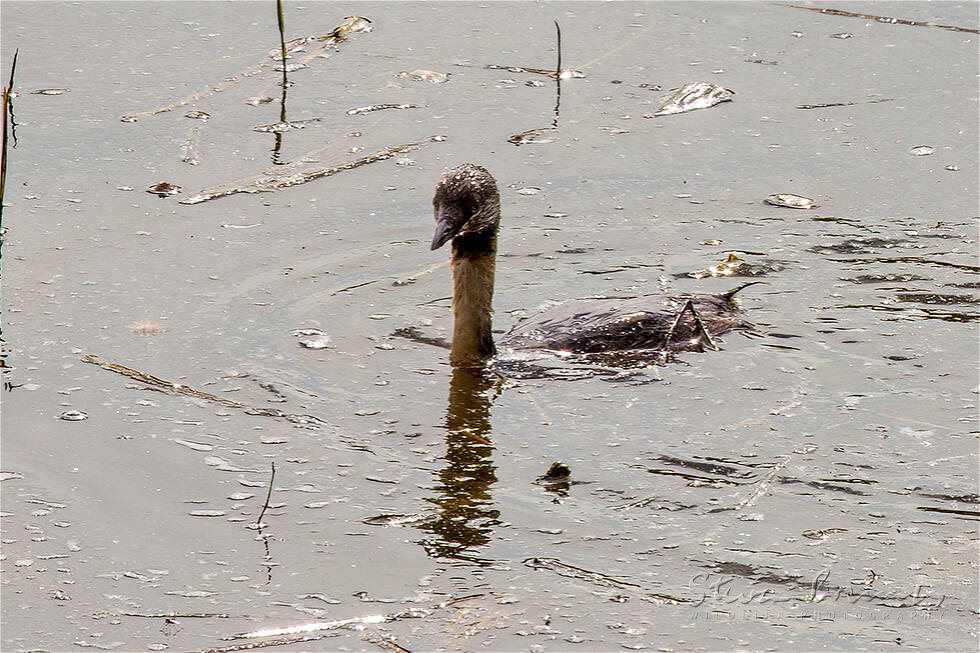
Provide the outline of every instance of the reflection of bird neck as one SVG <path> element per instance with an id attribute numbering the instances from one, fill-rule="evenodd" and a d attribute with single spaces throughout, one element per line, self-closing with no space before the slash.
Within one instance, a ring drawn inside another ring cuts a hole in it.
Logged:
<path id="1" fill-rule="evenodd" d="M 497 239 L 495 229 L 488 232 L 457 236 L 452 243 L 452 265 L 454 284 L 453 306 L 454 316 L 454 329 L 450 360 L 453 365 L 477 364 L 496 353 L 491 328 L 492 300 L 494 285 L 496 246 Z"/>
<path id="2" fill-rule="evenodd" d="M 471 447 L 478 444 L 491 445 L 491 401 L 490 392 L 494 386 L 494 380 L 487 369 L 468 366 L 456 366 L 452 371 L 446 414 L 447 443 L 450 450 L 460 447 Z"/>

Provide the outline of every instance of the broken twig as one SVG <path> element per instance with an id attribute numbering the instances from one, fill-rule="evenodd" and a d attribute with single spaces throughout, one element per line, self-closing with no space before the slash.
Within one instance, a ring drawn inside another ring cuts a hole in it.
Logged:
<path id="1" fill-rule="evenodd" d="M 180 383 L 170 382 L 115 363 L 108 362 L 95 355 L 87 354 L 80 359 L 84 362 L 96 365 L 105 369 L 128 377 L 148 385 L 155 390 L 168 393 L 185 395 L 209 401 L 233 408 L 242 409 L 246 414 L 264 416 L 284 419 L 292 423 L 305 424 L 325 424 L 325 421 L 315 416 L 299 414 L 289 414 L 277 409 L 265 408 L 259 408 L 193 389 Z"/>
<path id="2" fill-rule="evenodd" d="M 253 193 L 268 192 L 306 183 L 321 177 L 331 176 L 337 173 L 391 158 L 400 153 L 422 146 L 425 142 L 416 142 L 387 148 L 362 158 L 335 166 L 305 170 L 299 168 L 305 157 L 301 157 L 287 164 L 275 167 L 253 177 L 223 185 L 204 189 L 193 195 L 180 201 L 181 204 L 195 204 L 238 193 Z"/>
<path id="3" fill-rule="evenodd" d="M 230 618 L 230 615 L 226 613 L 178 613 L 174 612 L 160 613 L 144 613 L 124 612 L 119 614 L 124 616 L 146 618 L 168 618 L 172 619 L 177 618 Z"/>
<path id="4" fill-rule="evenodd" d="M 865 101 L 844 102 L 836 103 L 806 104 L 797 106 L 796 109 L 813 109 L 855 105 L 862 104 L 869 104 L 894 101 L 894 98 L 884 98 L 880 99 L 876 99 Z"/>
<path id="5" fill-rule="evenodd" d="M 955 26 L 944 25 L 927 22 L 914 21 L 875 15 L 859 13 L 836 9 L 802 6 L 790 4 L 781 4 L 777 6 L 801 9 L 836 16 L 869 19 L 888 24 L 898 24 L 912 26 L 916 26 L 933 27 L 947 30 L 977 34 L 980 34 L 980 30 Z"/>
<path id="6" fill-rule="evenodd" d="M 250 650 L 299 643 L 315 641 L 334 634 L 324 634 L 322 635 L 272 640 L 264 642 L 252 642 L 208 649 L 197 652 L 199 653 L 232 653 L 238 651 Z"/>

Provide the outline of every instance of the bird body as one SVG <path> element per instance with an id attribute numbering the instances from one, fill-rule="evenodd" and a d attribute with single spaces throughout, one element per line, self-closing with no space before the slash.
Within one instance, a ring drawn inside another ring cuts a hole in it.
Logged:
<path id="1" fill-rule="evenodd" d="M 610 353 L 643 350 L 654 352 L 676 352 L 714 348 L 712 337 L 736 329 L 743 329 L 752 326 L 741 319 L 733 296 L 749 283 L 719 295 L 668 296 L 660 294 L 627 299 L 575 300 L 561 304 L 523 321 L 502 338 L 500 347 L 514 350 L 544 350 L 574 354 Z M 500 197 L 495 180 L 485 168 L 471 164 L 463 164 L 445 173 L 436 188 L 433 200 L 436 229 L 431 245 L 432 250 L 452 241 L 451 259 L 454 284 L 453 302 L 454 324 L 450 361 L 454 365 L 478 364 L 496 355 L 491 322 L 497 240 L 500 217 Z"/>

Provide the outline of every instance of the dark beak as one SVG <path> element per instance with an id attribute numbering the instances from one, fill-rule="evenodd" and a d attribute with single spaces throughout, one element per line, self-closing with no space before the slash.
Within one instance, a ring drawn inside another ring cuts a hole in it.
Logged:
<path id="1" fill-rule="evenodd" d="M 448 241 L 454 237 L 461 226 L 444 214 L 440 213 L 436 219 L 436 229 L 431 244 L 431 250 L 435 250 L 441 247 Z"/>

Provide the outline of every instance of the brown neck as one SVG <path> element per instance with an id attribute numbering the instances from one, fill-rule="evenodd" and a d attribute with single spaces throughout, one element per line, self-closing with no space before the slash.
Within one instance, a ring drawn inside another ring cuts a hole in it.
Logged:
<path id="1" fill-rule="evenodd" d="M 473 243 L 461 240 L 453 242 L 452 266 L 454 285 L 453 309 L 454 313 L 454 329 L 450 361 L 454 365 L 476 364 L 496 354 L 491 328 L 492 300 L 494 284 L 496 245 L 496 234 L 491 234 L 475 248 Z"/>

